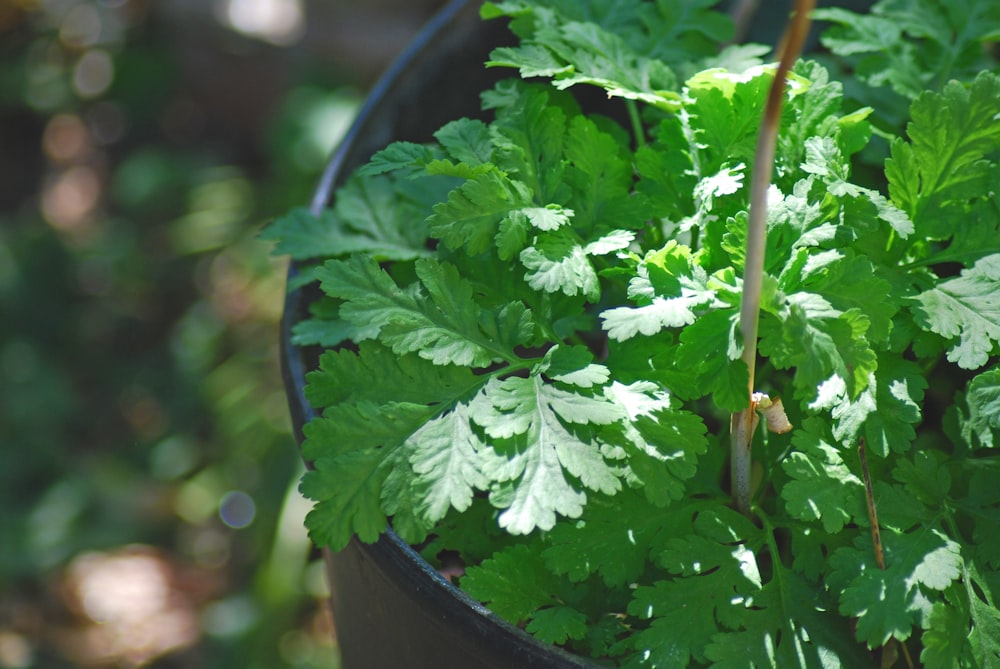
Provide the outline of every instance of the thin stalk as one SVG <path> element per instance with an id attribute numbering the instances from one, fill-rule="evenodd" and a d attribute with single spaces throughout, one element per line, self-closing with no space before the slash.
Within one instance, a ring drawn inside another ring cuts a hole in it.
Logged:
<path id="1" fill-rule="evenodd" d="M 767 196 L 771 181 L 778 131 L 788 72 L 799 55 L 810 26 L 810 15 L 816 0 L 796 0 L 794 13 L 780 47 L 780 59 L 769 93 L 760 129 L 753 169 L 741 308 L 740 324 L 744 347 L 742 358 L 749 371 L 748 406 L 731 416 L 731 462 L 732 492 L 736 508 L 746 515 L 750 515 L 751 481 L 751 442 L 757 422 L 754 402 L 755 372 L 757 352 L 758 323 L 761 297 L 766 234 Z"/>
<path id="2" fill-rule="evenodd" d="M 625 103 L 637 147 L 647 146 L 644 128 L 641 119 L 639 110 L 635 100 L 629 99 L 625 99 Z"/>

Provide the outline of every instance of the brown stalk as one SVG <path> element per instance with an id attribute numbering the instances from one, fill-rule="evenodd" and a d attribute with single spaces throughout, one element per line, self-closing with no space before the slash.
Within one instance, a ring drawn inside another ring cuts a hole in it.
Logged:
<path id="1" fill-rule="evenodd" d="M 877 566 L 884 571 L 886 567 L 872 483 L 869 471 L 864 438 L 859 440 L 858 449 L 866 495 L 866 502 L 871 528 L 874 552 Z M 894 665 L 899 655 L 899 649 L 901 647 L 907 666 L 911 669 L 915 666 L 905 643 L 897 644 L 896 639 L 892 638 L 882 647 L 882 655 L 881 668 L 886 669 Z"/>
<path id="2" fill-rule="evenodd" d="M 763 275 L 767 209 L 767 194 L 771 181 L 778 132 L 788 73 L 800 54 L 810 26 L 810 15 L 816 0 L 796 0 L 793 15 L 779 47 L 780 53 L 778 66 L 769 91 L 757 144 L 753 170 L 741 309 L 740 324 L 744 345 L 742 358 L 749 370 L 748 407 L 731 415 L 731 460 L 732 492 L 737 509 L 746 515 L 750 515 L 751 479 L 751 444 L 756 421 L 754 401 L 755 371 L 757 352 L 757 335 Z"/>

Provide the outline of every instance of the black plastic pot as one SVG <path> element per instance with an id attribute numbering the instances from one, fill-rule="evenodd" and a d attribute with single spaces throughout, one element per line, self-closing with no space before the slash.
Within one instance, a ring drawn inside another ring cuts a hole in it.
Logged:
<path id="1" fill-rule="evenodd" d="M 341 552 L 326 551 L 332 608 L 345 669 L 394 669 L 455 668 L 470 669 L 595 668 L 599 665 L 543 643 L 500 619 L 441 576 L 390 529 L 376 544 L 367 545 L 354 540 Z M 365 163 L 373 153 L 395 140 L 427 142 L 441 125 L 460 116 L 480 116 L 479 93 L 510 72 L 486 70 L 482 64 L 495 46 L 514 41 L 503 22 L 482 22 L 478 17 L 479 0 L 454 0 L 427 25 L 374 88 L 353 126 L 330 161 L 310 204 L 314 214 L 329 206 L 337 188 L 353 169 Z M 304 395 L 305 373 L 316 368 L 320 351 L 293 346 L 290 336 L 292 326 L 307 315 L 307 304 L 318 295 L 302 290 L 289 293 L 282 325 L 281 346 L 284 375 L 296 437 L 301 444 L 303 427 L 315 414 Z M 750 28 L 751 37 L 768 43 L 784 21 L 787 5 L 762 8 Z M 607 99 L 596 89 L 586 96 L 588 108 L 600 107 Z M 842 6 L 863 5 L 867 0 L 835 3 Z"/>
<path id="2" fill-rule="evenodd" d="M 344 669 L 458 668 L 475 669 L 585 668 L 598 666 L 538 641 L 521 630 L 501 620 L 440 575 L 390 529 L 372 546 L 354 540 L 341 552 L 326 551 L 332 608 Z M 429 141 L 440 126 L 456 117 L 479 115 L 479 92 L 491 85 L 494 75 L 482 66 L 493 46 L 511 39 L 505 25 L 498 22 L 484 24 L 478 17 L 478 1 L 458 0 L 448 5 L 430 22 L 378 83 L 330 162 L 310 204 L 315 213 L 328 206 L 338 186 L 354 168 L 366 162 L 372 153 L 394 140 Z M 301 444 L 303 427 L 315 413 L 304 396 L 305 374 L 315 368 L 319 351 L 296 347 L 289 338 L 292 325 L 307 315 L 307 305 L 314 296 L 301 290 L 288 294 L 282 326 L 281 343 L 283 370 L 296 438 Z"/>

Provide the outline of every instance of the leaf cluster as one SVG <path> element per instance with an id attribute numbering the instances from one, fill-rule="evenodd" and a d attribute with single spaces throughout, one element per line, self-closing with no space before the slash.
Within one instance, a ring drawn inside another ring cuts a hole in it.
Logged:
<path id="1" fill-rule="evenodd" d="M 468 566 L 461 587 L 539 638 L 624 667 L 888 666 L 899 647 L 928 667 L 1000 667 L 1000 499 L 995 486 L 1000 460 L 993 452 L 1000 426 L 1000 166 L 1000 75 L 988 71 L 926 91 L 933 78 L 916 80 L 904 133 L 890 138 L 889 158 L 873 180 L 852 174 L 881 117 L 871 107 L 845 111 L 843 86 L 816 62 L 800 62 L 791 76 L 770 194 L 757 382 L 772 397 L 781 396 L 795 428 L 789 435 L 756 435 L 754 521 L 733 511 L 724 490 L 727 417 L 749 403 L 738 323 L 753 150 L 773 69 L 756 61 L 699 70 L 729 28 L 708 2 L 511 2 L 485 4 L 485 17 L 508 16 L 521 45 L 495 51 L 490 63 L 520 72 L 482 96 L 492 120 L 458 119 L 444 126 L 428 144 L 394 143 L 378 153 L 339 190 L 335 207 L 318 218 L 294 211 L 271 228 L 280 250 L 313 263 L 305 274 L 326 296 L 296 331 L 300 341 L 355 345 L 328 350 L 309 379 L 308 398 L 323 414 L 306 427 L 305 457 L 314 464 L 301 488 L 316 503 L 306 522 L 314 542 L 340 549 L 353 536 L 372 542 L 389 524 L 433 561 L 441 550 L 458 551 Z M 872 15 L 852 25 L 838 9 L 823 15 L 844 25 L 824 38 L 841 51 L 878 21 L 894 19 L 901 34 L 936 40 L 936 28 L 915 33 L 918 21 L 942 3 L 880 1 Z M 586 112 L 570 88 L 593 85 L 622 100 L 622 119 Z M 972 0 L 948 11 L 949 21 L 993 10 Z M 981 66 L 958 44 L 950 74 Z M 991 34 L 987 22 L 961 38 L 981 41 Z"/>

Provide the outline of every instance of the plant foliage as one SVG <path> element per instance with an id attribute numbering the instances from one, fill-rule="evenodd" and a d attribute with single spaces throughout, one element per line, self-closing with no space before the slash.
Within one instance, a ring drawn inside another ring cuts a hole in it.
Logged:
<path id="1" fill-rule="evenodd" d="M 729 35 L 728 20 L 704 2 L 512 1 L 484 5 L 484 17 L 509 17 L 521 44 L 496 50 L 489 65 L 517 68 L 522 78 L 506 80 L 482 96 L 492 121 L 458 120 L 443 127 L 432 144 L 391 144 L 343 185 L 334 208 L 316 220 L 294 211 L 270 230 L 284 252 L 312 262 L 326 301 L 298 332 L 328 345 L 348 339 L 359 345 L 326 351 L 309 379 L 309 398 L 324 414 L 306 427 L 305 457 L 315 464 L 301 488 L 316 504 L 306 523 L 315 542 L 341 549 L 353 535 L 372 542 L 388 525 L 433 558 L 443 548 L 459 552 L 468 564 L 462 587 L 541 639 L 626 667 L 863 667 L 912 656 L 928 667 L 1000 667 L 1000 495 L 995 491 L 1000 459 L 992 452 L 1000 425 L 1000 166 L 1000 77 L 983 48 L 997 37 L 995 2 L 880 1 L 866 17 L 831 8 L 819 15 L 837 24 L 823 39 L 839 55 L 875 54 L 857 65 L 861 83 L 890 86 L 908 99 L 909 120 L 878 174 L 854 177 L 855 159 L 871 140 L 873 124 L 892 124 L 874 108 L 845 108 L 843 86 L 814 61 L 797 64 L 787 94 L 770 196 L 757 384 L 781 398 L 795 428 L 789 435 L 757 435 L 753 454 L 758 477 L 752 520 L 734 511 L 723 487 L 728 413 L 747 406 L 747 376 L 738 324 L 752 156 L 772 72 L 753 47 L 717 52 Z M 620 102 L 621 119 L 584 111 L 573 94 L 576 86 L 598 86 Z M 481 534 L 486 517 L 496 546 L 467 538 Z"/>

